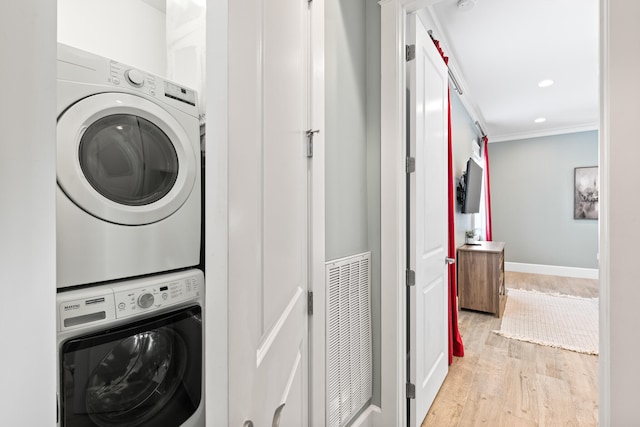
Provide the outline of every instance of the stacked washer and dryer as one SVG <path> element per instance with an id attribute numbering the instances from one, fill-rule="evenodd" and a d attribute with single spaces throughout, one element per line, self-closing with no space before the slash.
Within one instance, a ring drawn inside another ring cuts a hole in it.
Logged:
<path id="1" fill-rule="evenodd" d="M 203 272 L 196 268 L 200 261 L 202 208 L 199 115 L 194 91 L 124 64 L 64 45 L 58 44 L 57 192 L 58 427 L 135 427 L 204 427 L 203 336 L 202 316 L 204 292 Z"/>

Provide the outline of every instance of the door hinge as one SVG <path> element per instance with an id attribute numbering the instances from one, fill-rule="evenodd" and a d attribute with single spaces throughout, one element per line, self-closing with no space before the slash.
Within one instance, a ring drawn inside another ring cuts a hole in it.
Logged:
<path id="1" fill-rule="evenodd" d="M 412 45 L 406 45 L 406 61 L 408 62 L 415 59 L 416 53 L 416 48 L 415 44 L 410 44 Z"/>
<path id="2" fill-rule="evenodd" d="M 406 398 L 409 399 L 415 399 L 415 385 L 409 382 L 406 385 Z"/>
<path id="3" fill-rule="evenodd" d="M 312 130 L 310 129 L 306 131 L 307 141 L 307 150 L 306 154 L 308 158 L 314 157 L 313 156 L 313 140 L 314 134 L 321 132 L 318 130 Z"/>
<path id="4" fill-rule="evenodd" d="M 411 270 L 412 269 L 407 269 L 406 272 L 406 286 L 410 287 L 415 285 L 415 271 Z"/>
<path id="5" fill-rule="evenodd" d="M 406 173 L 409 174 L 415 172 L 416 165 L 415 158 L 413 157 L 407 157 L 406 159 L 406 163 L 405 167 L 406 169 Z"/>
<path id="6" fill-rule="evenodd" d="M 308 315 L 312 315 L 313 313 L 313 293 L 312 291 L 308 291 L 307 303 L 307 307 Z"/>

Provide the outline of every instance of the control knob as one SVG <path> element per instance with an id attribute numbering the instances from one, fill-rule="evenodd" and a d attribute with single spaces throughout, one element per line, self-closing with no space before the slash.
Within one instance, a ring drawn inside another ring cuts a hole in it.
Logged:
<path id="1" fill-rule="evenodd" d="M 144 81 L 145 77 L 143 73 L 141 71 L 134 69 L 130 69 L 125 72 L 125 76 L 127 80 L 132 86 L 137 87 L 141 87 L 144 85 Z"/>
<path id="2" fill-rule="evenodd" d="M 154 302 L 154 298 L 153 294 L 149 293 L 145 293 L 141 295 L 140 295 L 137 302 L 140 307 L 145 309 L 150 307 L 152 306 Z"/>

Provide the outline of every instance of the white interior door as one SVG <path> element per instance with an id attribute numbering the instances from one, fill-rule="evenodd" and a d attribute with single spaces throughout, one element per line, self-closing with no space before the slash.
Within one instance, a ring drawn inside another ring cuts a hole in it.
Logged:
<path id="1" fill-rule="evenodd" d="M 409 327 L 408 340 L 408 381 L 415 386 L 415 399 L 410 399 L 409 412 L 409 426 L 420 426 L 448 371 L 447 272 L 446 268 L 447 246 L 447 155 L 448 121 L 447 106 L 448 74 L 446 66 L 419 18 L 415 15 L 408 15 L 408 36 L 410 44 L 415 44 L 415 59 L 407 62 L 409 98 L 409 122 L 408 155 L 415 158 L 415 172 L 408 174 L 409 189 L 408 194 L 409 223 L 408 230 L 408 268 L 415 272 L 415 285 L 409 287 L 408 304 Z"/>
<path id="2" fill-rule="evenodd" d="M 229 426 L 308 426 L 308 328 L 307 305 L 308 273 L 308 160 L 306 156 L 306 131 L 309 127 L 309 48 L 308 43 L 309 9 L 306 1 L 273 0 L 235 0 L 229 3 L 231 16 L 244 16 L 246 24 L 231 30 L 230 62 L 229 205 Z"/>

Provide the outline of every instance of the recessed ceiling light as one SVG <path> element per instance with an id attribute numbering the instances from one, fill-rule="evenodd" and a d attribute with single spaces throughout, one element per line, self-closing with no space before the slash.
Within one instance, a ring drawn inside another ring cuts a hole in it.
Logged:
<path id="1" fill-rule="evenodd" d="M 546 121 L 546 118 L 542 117 L 538 118 L 537 118 L 533 121 L 536 123 L 542 123 Z"/>
<path id="2" fill-rule="evenodd" d="M 541 81 L 538 83 L 539 88 L 540 86 L 541 88 L 550 86 L 554 84 L 554 81 L 550 79 L 546 79 Z"/>

